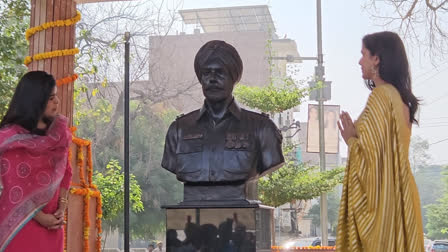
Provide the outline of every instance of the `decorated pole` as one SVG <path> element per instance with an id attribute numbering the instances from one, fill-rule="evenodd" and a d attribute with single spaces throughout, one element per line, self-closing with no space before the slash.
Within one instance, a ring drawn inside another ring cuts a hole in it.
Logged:
<path id="1" fill-rule="evenodd" d="M 30 71 L 37 70 L 45 71 L 53 75 L 57 81 L 58 87 L 58 97 L 60 100 L 59 112 L 69 118 L 71 126 L 73 117 L 73 81 L 78 77 L 74 73 L 74 55 L 78 53 L 78 49 L 74 48 L 75 40 L 75 25 L 80 19 L 80 15 L 76 10 L 76 3 L 72 0 L 31 0 L 31 17 L 30 24 L 31 28 L 27 31 L 26 36 L 30 43 L 29 56 L 25 59 L 25 63 Z"/>
<path id="2" fill-rule="evenodd" d="M 74 56 L 80 51 L 75 47 L 75 25 L 81 18 L 81 14 L 75 9 L 77 4 L 112 1 L 116 0 L 31 0 L 31 13 L 30 26 L 25 35 L 29 43 L 29 56 L 25 58 L 24 62 L 29 71 L 42 70 L 53 75 L 56 80 L 58 89 L 57 94 L 60 101 L 59 112 L 69 118 L 69 125 L 73 125 L 73 102 L 74 82 L 78 77 L 74 71 Z M 82 252 L 101 251 L 101 236 L 102 230 L 101 226 L 102 210 L 101 194 L 92 182 L 93 167 L 92 160 L 91 142 L 74 136 L 72 145 L 70 149 L 70 160 L 73 175 L 66 218 L 64 252 Z"/>
<path id="3" fill-rule="evenodd" d="M 74 72 L 74 57 L 79 51 L 75 46 L 75 25 L 81 18 L 81 14 L 76 11 L 76 3 L 72 0 L 31 0 L 31 15 L 30 26 L 25 35 L 30 45 L 29 56 L 25 58 L 24 64 L 28 66 L 29 71 L 41 70 L 50 73 L 55 77 L 58 89 L 57 94 L 60 101 L 59 112 L 67 117 L 71 126 L 73 121 L 73 100 L 74 82 L 78 77 Z M 91 142 L 74 136 L 69 155 L 73 174 L 66 217 L 67 222 L 65 226 L 64 251 L 73 252 L 101 252 L 101 220 L 102 214 L 100 193 L 92 182 L 93 169 L 92 165 Z"/>

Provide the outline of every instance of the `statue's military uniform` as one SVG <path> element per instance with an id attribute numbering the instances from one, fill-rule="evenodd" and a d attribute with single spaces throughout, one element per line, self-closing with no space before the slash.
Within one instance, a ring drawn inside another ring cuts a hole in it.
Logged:
<path id="1" fill-rule="evenodd" d="M 162 165 L 166 169 L 176 174 L 178 179 L 189 184 L 242 184 L 272 168 L 279 166 L 284 162 L 281 148 L 282 136 L 275 124 L 265 115 L 242 109 L 233 101 L 229 106 L 226 114 L 221 121 L 215 123 L 209 114 L 205 105 L 200 109 L 179 117 L 171 125 L 167 133 Z"/>

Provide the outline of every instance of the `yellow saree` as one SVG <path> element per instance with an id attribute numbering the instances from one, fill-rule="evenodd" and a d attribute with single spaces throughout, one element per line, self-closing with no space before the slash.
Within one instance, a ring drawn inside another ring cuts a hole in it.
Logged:
<path id="1" fill-rule="evenodd" d="M 409 164 L 408 153 L 411 133 L 403 113 L 403 105 L 399 92 L 391 85 L 384 85 L 373 89 L 369 97 L 366 107 L 356 122 L 357 137 L 348 139 L 349 153 L 343 186 L 339 215 L 336 245 L 336 251 L 340 252 L 344 251 L 383 252 L 387 251 L 406 252 L 424 252 L 422 221 L 418 191 Z"/>

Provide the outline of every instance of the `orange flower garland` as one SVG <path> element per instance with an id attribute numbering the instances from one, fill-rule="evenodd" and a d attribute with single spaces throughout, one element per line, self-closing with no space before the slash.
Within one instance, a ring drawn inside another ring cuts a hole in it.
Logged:
<path id="1" fill-rule="evenodd" d="M 79 170 L 79 174 L 81 183 L 81 186 L 84 187 L 86 186 L 85 181 L 83 169 L 83 163 L 84 157 L 82 147 L 81 145 L 77 145 L 77 166 Z"/>
<path id="2" fill-rule="evenodd" d="M 77 14 L 72 18 L 64 20 L 58 20 L 50 22 L 44 23 L 44 24 L 27 29 L 25 36 L 28 41 L 31 37 L 37 33 L 51 28 L 67 26 L 72 26 L 79 22 L 81 18 L 81 13 L 77 10 Z M 24 64 L 28 66 L 31 62 L 41 60 L 70 55 L 74 55 L 79 53 L 79 48 L 72 48 L 70 49 L 58 50 L 36 54 L 34 55 L 25 57 Z M 78 77 L 77 73 L 64 78 L 56 80 L 57 87 L 65 84 L 73 83 Z"/>
<path id="3" fill-rule="evenodd" d="M 67 252 L 67 229 L 68 213 L 68 209 L 66 209 L 64 218 L 65 224 L 63 225 L 64 231 L 64 239 L 63 237 L 64 250 L 62 251 Z M 69 152 L 70 154 L 70 151 Z"/>
<path id="4" fill-rule="evenodd" d="M 64 20 L 60 20 L 49 22 L 42 24 L 42 25 L 27 29 L 25 35 L 26 39 L 28 40 L 36 33 L 50 28 L 67 26 L 71 26 L 75 24 L 80 21 L 81 17 L 81 13 L 77 10 L 77 14 L 72 18 Z"/>
<path id="5" fill-rule="evenodd" d="M 68 129 L 72 132 L 73 135 L 77 130 L 77 127 L 73 126 Z"/>
<path id="6" fill-rule="evenodd" d="M 89 211 L 90 196 L 90 192 L 88 190 L 85 194 L 84 199 L 84 230 L 83 234 L 84 240 L 84 247 L 85 251 L 89 251 L 89 246 L 88 241 L 89 243 L 90 222 L 90 217 L 88 213 Z"/>
<path id="7" fill-rule="evenodd" d="M 66 77 L 62 79 L 57 80 L 56 83 L 57 86 L 61 86 L 66 84 L 74 82 L 78 77 L 78 75 L 77 74 L 73 74 L 73 75 Z"/>
<path id="8" fill-rule="evenodd" d="M 97 235 L 95 243 L 96 248 L 95 248 L 97 252 L 101 252 L 101 241 L 102 225 L 101 221 L 102 217 L 102 206 L 101 193 L 97 189 L 96 185 L 92 184 L 92 178 L 93 172 L 92 163 L 91 142 L 74 136 L 73 135 L 72 142 L 76 144 L 78 153 L 77 158 L 77 168 L 79 169 L 80 185 L 72 183 L 72 186 L 78 186 L 82 188 L 72 188 L 69 193 L 76 195 L 83 196 L 84 207 L 83 212 L 83 252 L 89 252 L 89 243 L 90 231 L 92 227 L 90 220 L 89 210 L 90 208 L 90 198 L 95 198 L 97 203 L 96 207 L 95 226 L 97 230 Z M 82 151 L 82 147 L 87 147 L 87 160 L 86 164 L 87 176 L 87 182 L 85 178 L 83 166 L 85 158 Z M 77 130 L 74 126 L 71 130 L 73 132 Z"/>
<path id="9" fill-rule="evenodd" d="M 329 251 L 327 252 L 335 251 L 335 246 L 316 246 L 296 247 L 291 247 L 289 248 L 281 246 L 272 246 L 271 249 L 272 252 L 280 252 L 285 251 L 292 252 L 302 252 L 300 251 L 314 252 Z"/>
<path id="10" fill-rule="evenodd" d="M 87 161 L 87 175 L 89 186 L 92 187 L 93 168 L 92 163 L 92 158 L 91 145 L 89 142 L 89 145 L 87 147 L 87 156 L 90 158 Z"/>
<path id="11" fill-rule="evenodd" d="M 55 51 L 40 53 L 30 56 L 25 57 L 24 64 L 28 66 L 30 64 L 34 61 L 49 59 L 51 58 L 58 57 L 66 56 L 75 55 L 79 53 L 79 49 L 77 48 L 72 48 L 74 49 L 55 50 Z"/>

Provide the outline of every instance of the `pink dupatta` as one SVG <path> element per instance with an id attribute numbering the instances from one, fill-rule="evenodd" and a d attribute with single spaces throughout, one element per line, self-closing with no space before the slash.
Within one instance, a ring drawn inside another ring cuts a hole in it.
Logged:
<path id="1" fill-rule="evenodd" d="M 49 128 L 45 136 L 33 135 L 28 131 L 17 125 L 10 125 L 0 129 L 0 186 L 3 186 L 3 191 L 0 190 L 0 251 L 4 250 L 8 244 L 24 225 L 51 200 L 60 184 L 66 169 L 69 144 L 71 140 L 71 134 L 67 126 L 67 118 L 59 115 L 53 122 Z"/>

